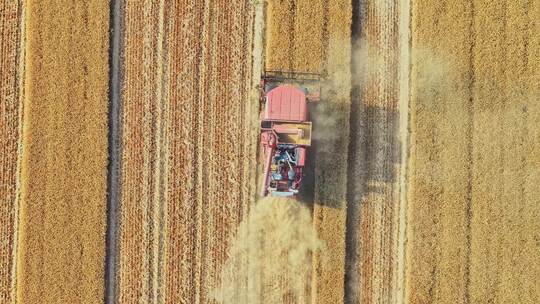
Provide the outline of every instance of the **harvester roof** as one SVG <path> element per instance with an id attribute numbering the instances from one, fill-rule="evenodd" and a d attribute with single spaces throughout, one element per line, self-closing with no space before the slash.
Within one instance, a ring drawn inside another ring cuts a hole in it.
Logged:
<path id="1" fill-rule="evenodd" d="M 296 121 L 301 122 L 307 120 L 307 116 L 308 114 L 306 93 L 294 85 L 282 84 L 266 93 L 266 106 L 264 116 L 265 120 Z"/>

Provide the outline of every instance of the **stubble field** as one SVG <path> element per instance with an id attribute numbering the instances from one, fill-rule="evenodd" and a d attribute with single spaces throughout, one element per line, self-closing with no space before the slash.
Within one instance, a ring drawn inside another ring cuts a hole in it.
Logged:
<path id="1" fill-rule="evenodd" d="M 403 175 L 406 169 L 402 165 L 402 152 L 406 147 L 406 138 L 401 130 L 408 128 L 402 117 L 407 115 L 407 104 L 408 85 L 402 67 L 408 65 L 408 5 L 402 2 L 367 1 L 359 1 L 354 4 L 353 41 L 352 81 L 351 128 L 348 164 L 347 199 L 349 203 L 347 229 L 347 270 L 346 303 L 399 303 L 401 289 L 400 274 L 402 270 L 403 240 L 399 230 L 404 229 L 405 222 L 401 216 L 406 206 L 401 193 L 403 186 Z"/>
<path id="2" fill-rule="evenodd" d="M 199 2 L 186 1 L 172 4 L 167 1 L 148 1 L 143 4 L 127 3 L 125 10 L 124 58 L 122 116 L 122 185 L 120 205 L 120 228 L 118 280 L 118 298 L 120 303 L 203 303 L 212 302 L 211 291 L 219 285 L 219 275 L 227 254 L 229 239 L 247 212 L 252 191 L 250 177 L 255 158 L 254 141 L 256 130 L 249 123 L 256 104 L 250 104 L 251 80 L 251 49 L 252 7 L 245 1 L 217 2 L 213 1 Z"/>

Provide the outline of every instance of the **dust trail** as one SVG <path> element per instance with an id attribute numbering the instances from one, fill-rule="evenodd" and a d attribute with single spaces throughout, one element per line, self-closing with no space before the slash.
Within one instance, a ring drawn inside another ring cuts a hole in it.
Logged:
<path id="1" fill-rule="evenodd" d="M 295 200 L 279 198 L 264 198 L 255 204 L 248 216 L 240 225 L 230 247 L 229 256 L 222 269 L 221 280 L 213 294 L 218 303 L 232 303 L 236 304 L 249 303 L 309 303 L 311 269 L 312 267 L 311 255 L 313 251 L 322 248 L 322 243 L 317 237 L 313 228 L 310 210 L 307 206 Z"/>

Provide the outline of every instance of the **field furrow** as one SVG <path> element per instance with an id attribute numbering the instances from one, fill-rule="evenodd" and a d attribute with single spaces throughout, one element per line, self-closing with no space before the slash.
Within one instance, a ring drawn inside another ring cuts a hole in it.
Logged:
<path id="1" fill-rule="evenodd" d="M 18 176 L 21 129 L 23 69 L 24 41 L 22 28 L 24 16 L 23 12 L 24 8 L 21 1 L 1 1 L 0 6 L 0 133 L 0 303 L 14 303 L 15 295 L 15 262 L 17 243 L 18 203 Z"/>

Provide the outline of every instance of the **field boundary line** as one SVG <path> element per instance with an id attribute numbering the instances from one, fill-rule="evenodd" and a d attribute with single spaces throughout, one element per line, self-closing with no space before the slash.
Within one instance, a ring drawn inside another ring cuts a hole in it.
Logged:
<path id="1" fill-rule="evenodd" d="M 410 89 L 411 85 L 410 81 L 411 53 L 412 44 L 411 33 L 411 21 L 412 17 L 411 0 L 401 0 L 399 3 L 400 7 L 399 30 L 400 65 L 399 76 L 399 133 L 401 145 L 400 153 L 401 159 L 399 182 L 399 215 L 398 226 L 397 271 L 397 276 L 395 282 L 396 304 L 402 304 L 406 302 L 405 280 L 406 264 L 406 245 L 407 241 L 406 236 L 407 221 L 408 189 L 407 185 L 408 179 L 408 166 L 410 147 L 409 140 L 410 126 L 409 103 L 411 95 Z"/>
<path id="2" fill-rule="evenodd" d="M 160 1 L 159 30 L 160 36 L 158 42 L 160 46 L 158 58 L 159 62 L 159 91 L 160 112 L 161 116 L 159 125 L 160 145 L 162 147 L 159 151 L 159 163 L 158 167 L 160 172 L 159 176 L 157 176 L 156 183 L 161 185 L 160 189 L 156 189 L 157 196 L 156 199 L 159 206 L 159 221 L 158 225 L 159 229 L 158 238 L 158 255 L 156 268 L 157 282 L 158 287 L 156 291 L 155 303 L 165 303 L 165 292 L 164 277 L 165 273 L 163 267 L 166 253 L 164 243 L 166 236 L 166 223 L 169 183 L 168 169 L 169 161 L 169 125 L 170 119 L 169 112 L 169 106 L 170 102 L 169 97 L 170 90 L 169 85 L 170 59 L 169 54 L 169 46 L 167 38 L 169 37 L 170 21 L 164 16 L 168 13 L 165 10 L 165 1 Z"/>
<path id="3" fill-rule="evenodd" d="M 466 250 L 466 258 L 464 276 L 465 289 L 464 294 L 464 303 L 470 303 L 471 270 L 472 254 L 471 250 L 472 238 L 472 219 L 473 183 L 474 175 L 473 171 L 474 167 L 474 121 L 475 117 L 474 113 L 476 77 L 475 70 L 476 65 L 475 60 L 476 41 L 477 39 L 475 3 L 471 1 L 470 13 L 471 12 L 469 28 L 469 34 L 471 38 L 469 52 L 469 66 L 470 70 L 468 91 L 469 95 L 467 107 L 467 112 L 469 121 L 468 132 L 468 140 L 467 149 L 468 165 L 467 170 L 468 177 L 466 203 L 466 234 L 465 238 Z"/>
<path id="4" fill-rule="evenodd" d="M 158 7 L 158 30 L 156 40 L 156 55 L 155 62 L 157 71 L 155 73 L 156 80 L 155 103 L 155 111 L 152 121 L 152 134 L 154 135 L 153 144 L 155 150 L 152 158 L 154 159 L 153 172 L 153 189 L 150 190 L 152 196 L 149 200 L 152 223 L 150 234 L 151 243 L 148 280 L 151 303 L 158 303 L 160 297 L 161 289 L 159 284 L 161 272 L 160 269 L 160 263 L 162 256 L 161 246 L 163 221 L 162 212 L 164 201 L 160 189 L 163 189 L 162 179 L 164 174 L 163 168 L 164 164 L 163 151 L 167 147 L 163 148 L 164 114 L 164 108 L 167 102 L 163 97 L 164 90 L 163 73 L 165 61 L 163 60 L 164 30 L 164 1 L 160 0 L 157 5 Z"/>
<path id="5" fill-rule="evenodd" d="M 107 219 L 105 257 L 105 303 L 112 304 L 116 303 L 117 267 L 117 239 L 118 231 L 117 226 L 120 196 L 119 185 L 120 177 L 121 147 L 121 81 L 121 47 L 123 44 L 121 35 L 122 31 L 122 14 L 124 6 L 123 0 L 111 0 L 110 5 L 110 22 L 109 26 L 110 30 L 109 47 L 109 98 L 108 121 L 109 126 L 108 139 L 108 148 L 109 158 L 107 170 Z"/>
<path id="6" fill-rule="evenodd" d="M 15 88 L 14 88 L 18 95 L 17 98 L 18 102 L 17 125 L 17 162 L 15 166 L 15 188 L 13 224 L 13 246 L 11 252 L 11 267 L 10 290 L 11 300 L 13 304 L 17 304 L 17 261 L 19 245 L 19 209 L 21 197 L 21 167 L 23 144 L 22 145 L 23 131 L 24 97 L 25 71 L 25 53 L 26 35 L 25 18 L 26 6 L 24 2 L 20 0 L 17 2 L 18 16 L 17 47 L 16 58 L 15 60 L 18 66 L 16 73 Z"/>
<path id="7" fill-rule="evenodd" d="M 18 114 L 17 131 L 18 135 L 17 142 L 17 157 L 15 173 L 15 194 L 13 226 L 13 240 L 11 274 L 11 283 L 12 287 L 11 294 L 12 303 L 17 304 L 17 266 L 19 230 L 19 210 L 21 195 L 21 165 L 23 149 L 22 139 L 23 137 L 23 121 L 24 107 L 25 85 L 25 49 L 26 39 L 25 35 L 26 31 L 25 22 L 25 18 L 26 6 L 25 1 L 19 0 L 18 3 L 19 9 L 18 50 L 16 62 L 19 68 L 17 72 L 16 84 L 18 87 Z"/>

